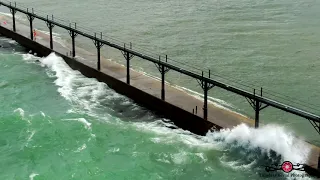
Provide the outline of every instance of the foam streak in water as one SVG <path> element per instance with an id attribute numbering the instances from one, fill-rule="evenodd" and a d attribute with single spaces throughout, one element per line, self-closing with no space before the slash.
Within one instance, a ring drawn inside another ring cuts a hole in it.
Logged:
<path id="1" fill-rule="evenodd" d="M 29 175 L 29 179 L 32 180 L 34 180 L 34 177 L 40 175 L 36 173 L 33 173 Z"/>
<path id="2" fill-rule="evenodd" d="M 82 123 L 82 125 L 83 123 L 86 129 L 91 129 L 91 123 L 89 123 L 86 119 L 82 118 L 76 118 L 74 119 L 64 119 L 62 120 L 69 121 L 77 121 Z"/>

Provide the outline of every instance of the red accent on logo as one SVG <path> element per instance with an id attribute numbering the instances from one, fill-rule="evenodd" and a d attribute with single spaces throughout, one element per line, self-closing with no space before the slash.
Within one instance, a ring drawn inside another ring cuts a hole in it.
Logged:
<path id="1" fill-rule="evenodd" d="M 293 169 L 293 165 L 290 161 L 286 161 L 282 163 L 284 164 L 281 165 L 282 170 L 287 173 L 291 172 Z"/>

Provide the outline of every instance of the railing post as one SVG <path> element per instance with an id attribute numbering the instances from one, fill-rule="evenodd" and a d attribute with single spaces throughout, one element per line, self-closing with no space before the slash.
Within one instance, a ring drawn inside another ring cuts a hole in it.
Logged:
<path id="1" fill-rule="evenodd" d="M 255 103 L 255 128 L 258 128 L 259 126 L 259 118 L 260 104 L 258 100 L 256 100 Z"/>
<path id="2" fill-rule="evenodd" d="M 50 49 L 53 49 L 53 41 L 52 28 L 53 28 L 52 23 L 49 24 L 50 36 Z"/>
<path id="3" fill-rule="evenodd" d="M 50 36 L 50 49 L 53 50 L 53 37 L 52 30 L 54 26 L 54 24 L 51 24 L 53 23 L 49 21 L 48 16 L 47 15 L 47 19 L 46 23 L 48 28 L 49 28 Z"/>
<path id="4" fill-rule="evenodd" d="M 72 33 L 72 56 L 75 57 L 75 34 L 73 30 Z"/>
<path id="5" fill-rule="evenodd" d="M 94 45 L 96 46 L 97 50 L 97 70 L 99 70 L 100 72 L 101 66 L 101 59 L 100 61 L 101 57 L 100 54 L 101 48 L 104 44 L 100 41 L 97 39 L 96 34 L 95 32 L 95 39 L 93 39 Z M 101 40 L 102 38 L 102 31 L 101 33 Z"/>
<path id="6" fill-rule="evenodd" d="M 30 20 L 30 36 L 32 41 L 33 39 L 33 23 L 32 22 L 34 21 Z"/>
<path id="7" fill-rule="evenodd" d="M 16 32 L 16 27 L 15 18 L 16 10 L 14 8 L 10 8 L 10 12 L 12 13 L 13 27 L 13 31 Z"/>
<path id="8" fill-rule="evenodd" d="M 101 44 L 98 40 L 97 43 L 97 56 L 98 60 L 97 64 L 97 68 L 100 72 L 101 67 L 100 58 L 100 54 Z"/>
<path id="9" fill-rule="evenodd" d="M 126 53 L 127 67 L 127 84 L 130 84 L 130 56 L 129 52 Z"/>
<path id="10" fill-rule="evenodd" d="M 16 28 L 15 17 L 15 13 L 12 13 L 13 21 L 13 31 L 16 32 Z M 14 11 L 15 11 L 15 10 L 14 9 Z"/>
<path id="11" fill-rule="evenodd" d="M 207 120 L 208 115 L 207 106 L 207 102 L 208 90 L 208 86 L 207 81 L 204 81 L 204 103 L 203 112 L 204 120 Z"/>
<path id="12" fill-rule="evenodd" d="M 161 99 L 164 100 L 165 100 L 165 68 L 163 64 L 161 67 L 162 68 L 161 72 L 162 78 L 162 82 L 161 95 Z"/>
<path id="13" fill-rule="evenodd" d="M 33 40 L 34 40 L 33 33 L 33 22 L 34 18 L 30 12 L 28 15 L 27 13 L 27 17 L 30 23 L 30 39 Z"/>

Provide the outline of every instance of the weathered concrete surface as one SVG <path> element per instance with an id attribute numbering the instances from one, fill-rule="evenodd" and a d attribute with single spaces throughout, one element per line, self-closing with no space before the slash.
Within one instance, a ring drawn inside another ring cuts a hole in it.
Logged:
<path id="1" fill-rule="evenodd" d="M 93 77 L 106 83 L 118 92 L 127 96 L 151 109 L 164 114 L 175 122 L 175 124 L 183 128 L 202 135 L 215 124 L 219 128 L 231 128 L 241 123 L 244 123 L 253 127 L 254 121 L 250 119 L 233 112 L 223 109 L 217 107 L 212 104 L 208 104 L 208 121 L 204 121 L 201 107 L 203 106 L 203 101 L 199 100 L 185 92 L 176 88 L 166 84 L 166 102 L 160 100 L 161 90 L 161 84 L 159 81 L 131 69 L 130 71 L 131 77 L 131 86 L 126 85 L 126 68 L 121 65 L 114 62 L 110 61 L 105 58 L 101 57 L 101 70 L 100 72 L 96 70 L 96 55 L 78 47 L 76 47 L 76 55 L 83 58 L 77 58 L 77 61 L 73 61 L 72 58 L 65 56 L 66 53 L 70 51 L 71 44 L 67 44 L 67 48 L 56 42 L 54 42 L 54 50 L 59 53 L 72 68 L 77 69 L 85 75 L 89 77 Z M 45 56 L 47 55 L 52 51 L 48 48 L 49 44 L 49 36 L 43 33 L 38 32 L 37 43 L 27 39 L 30 35 L 28 26 L 19 25 L 18 33 L 24 36 L 24 37 L 8 31 L 12 26 L 8 17 L 1 16 L 0 19 L 6 19 L 7 23 L 6 28 L 0 28 L 0 32 L 16 40 L 22 45 L 31 49 L 32 49 L 40 55 Z M 316 168 L 319 154 L 319 148 L 312 145 L 310 145 L 312 151 L 310 155 L 309 165 Z M 192 114 L 192 110 L 195 106 L 199 106 L 197 115 Z"/>

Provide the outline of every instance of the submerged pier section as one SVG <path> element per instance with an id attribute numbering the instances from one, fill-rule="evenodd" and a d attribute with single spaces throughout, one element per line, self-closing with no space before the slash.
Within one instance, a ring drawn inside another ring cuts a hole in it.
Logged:
<path id="1" fill-rule="evenodd" d="M 198 134 L 205 134 L 215 124 L 219 128 L 225 128 L 217 123 L 208 121 L 208 91 L 213 88 L 221 88 L 230 92 L 243 96 L 249 103 L 255 112 L 255 120 L 254 127 L 259 128 L 259 112 L 268 107 L 272 107 L 301 117 L 309 121 L 316 131 L 320 134 L 320 116 L 310 112 L 297 108 L 292 105 L 283 103 L 278 99 L 272 99 L 265 97 L 263 88 L 257 89 L 252 89 L 252 92 L 228 84 L 217 80 L 211 76 L 211 71 L 200 71 L 198 72 L 174 65 L 170 60 L 167 55 L 156 57 L 151 56 L 142 51 L 135 50 L 131 43 L 125 44 L 121 44 L 104 39 L 102 33 L 89 34 L 76 27 L 76 24 L 64 24 L 54 20 L 54 16 L 41 16 L 36 14 L 33 10 L 19 8 L 16 4 L 0 2 L 0 5 L 8 7 L 12 15 L 12 31 L 1 26 L 0 33 L 12 38 L 16 40 L 23 45 L 30 48 L 35 47 L 44 54 L 48 54 L 52 51 L 54 51 L 53 28 L 57 26 L 66 30 L 70 35 L 72 42 L 72 58 L 64 55 L 60 54 L 71 67 L 80 70 L 85 76 L 94 77 L 101 81 L 108 83 L 117 91 L 149 107 L 154 110 L 158 111 L 171 118 L 180 120 L 176 121 L 178 126 L 189 130 Z M 199 84 L 203 91 L 204 95 L 201 120 L 191 112 L 184 110 L 169 103 L 166 99 L 166 95 L 165 74 L 170 71 L 175 71 L 195 79 Z M 147 61 L 154 63 L 161 75 L 161 99 L 155 97 L 134 89 L 131 85 L 131 78 L 130 62 L 134 57 L 138 57 Z M 122 52 L 123 56 L 126 61 L 126 85 L 115 78 L 107 75 L 101 72 L 101 47 L 105 45 L 117 49 Z M 75 40 L 78 35 L 85 37 L 92 40 L 97 50 L 97 58 L 96 56 L 97 65 L 94 69 L 83 64 L 75 60 L 77 50 Z M 33 41 L 33 22 L 35 18 L 46 23 L 50 33 L 49 49 Z M 25 37 L 18 34 L 16 27 L 16 11 L 25 14 L 29 22 L 30 33 L 29 42 Z M 318 166 L 320 170 L 320 157 L 319 155 Z M 130 90 L 123 90 L 130 87 Z M 158 106 L 152 106 L 153 103 Z M 138 96 L 134 94 L 143 95 Z M 183 122 L 182 118 L 186 121 Z M 173 108 L 175 110 L 169 110 Z"/>

